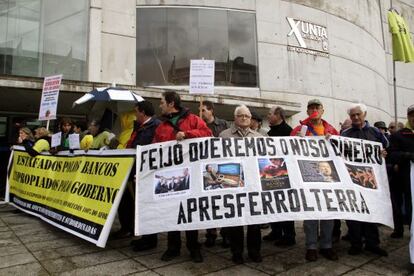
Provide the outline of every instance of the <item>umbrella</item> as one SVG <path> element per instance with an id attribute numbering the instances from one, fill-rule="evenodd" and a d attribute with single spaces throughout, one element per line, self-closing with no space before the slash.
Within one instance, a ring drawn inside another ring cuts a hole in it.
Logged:
<path id="1" fill-rule="evenodd" d="M 129 90 L 124 89 L 115 87 L 108 87 L 106 88 L 98 88 L 91 91 L 80 98 L 74 102 L 72 107 L 76 107 L 74 106 L 91 101 L 99 102 L 97 101 L 105 102 L 109 102 L 113 101 L 118 102 L 140 102 L 145 100 L 142 97 Z"/>

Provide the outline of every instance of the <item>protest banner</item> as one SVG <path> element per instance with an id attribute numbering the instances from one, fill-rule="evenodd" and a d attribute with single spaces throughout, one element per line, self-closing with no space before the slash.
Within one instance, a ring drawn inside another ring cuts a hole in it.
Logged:
<path id="1" fill-rule="evenodd" d="M 42 121 L 43 120 L 47 120 L 47 121 L 51 120 L 56 119 L 56 115 L 60 86 L 62 78 L 62 75 L 56 75 L 54 76 L 45 77 L 43 85 L 39 114 L 38 120 Z"/>
<path id="2" fill-rule="evenodd" d="M 322 137 L 303 137 L 207 138 L 191 139 L 180 142 L 174 141 L 137 147 L 137 184 L 135 234 L 140 235 L 160 232 L 203 229 L 293 220 L 328 219 L 346 219 L 370 222 L 393 226 L 392 210 L 384 159 L 381 156 L 381 144 L 369 141 L 333 136 L 329 141 Z"/>
<path id="3" fill-rule="evenodd" d="M 76 151 L 69 156 L 67 151 L 54 156 L 48 155 L 29 156 L 22 147 L 15 147 L 12 154 L 11 163 L 9 167 L 6 194 L 6 200 L 23 211 L 39 217 L 51 224 L 95 244 L 100 247 L 105 247 L 110 230 L 131 169 L 135 159 L 135 150 L 118 150 L 96 151 L 91 150 L 86 153 L 82 151 Z"/>

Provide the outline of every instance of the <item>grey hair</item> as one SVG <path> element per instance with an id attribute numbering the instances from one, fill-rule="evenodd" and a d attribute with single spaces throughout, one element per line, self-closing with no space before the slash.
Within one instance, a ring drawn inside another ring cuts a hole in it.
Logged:
<path id="1" fill-rule="evenodd" d="M 240 110 L 247 110 L 250 116 L 251 114 L 251 113 L 249 109 L 246 105 L 240 105 L 236 107 L 234 111 L 234 116 L 236 116 Z"/>
<path id="2" fill-rule="evenodd" d="M 352 103 L 347 110 L 347 114 L 350 115 L 351 110 L 357 108 L 359 108 L 363 113 L 367 112 L 367 106 L 365 104 L 361 103 Z"/>
<path id="3" fill-rule="evenodd" d="M 272 106 L 270 109 L 270 111 L 273 115 L 278 114 L 279 114 L 279 115 L 284 122 L 286 119 L 286 115 L 285 111 L 282 107 L 278 106 Z"/>

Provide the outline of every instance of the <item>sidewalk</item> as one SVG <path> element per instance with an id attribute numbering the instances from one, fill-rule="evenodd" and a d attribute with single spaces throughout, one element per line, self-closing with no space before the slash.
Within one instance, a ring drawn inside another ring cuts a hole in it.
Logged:
<path id="1" fill-rule="evenodd" d="M 317 262 L 309 263 L 304 260 L 304 236 L 301 223 L 297 223 L 297 245 L 289 248 L 277 248 L 270 242 L 262 242 L 263 262 L 259 264 L 250 262 L 247 258 L 245 265 L 234 265 L 231 261 L 231 255 L 229 250 L 216 246 L 211 249 L 201 248 L 205 263 L 197 264 L 191 262 L 187 251 L 183 245 L 181 256 L 170 262 L 164 262 L 159 259 L 166 246 L 166 234 L 161 234 L 158 248 L 144 252 L 134 252 L 129 245 L 130 239 L 113 241 L 109 241 L 106 248 L 102 249 L 51 226 L 35 217 L 27 215 L 7 205 L 0 205 L 0 275 L 143 275 L 147 276 L 160 275 L 265 275 L 408 275 L 414 271 L 413 267 L 409 263 L 409 254 L 408 250 L 409 236 L 407 230 L 404 239 L 393 240 L 388 237 L 392 230 L 385 227 L 381 227 L 382 246 L 388 251 L 389 257 L 378 257 L 369 253 L 365 253 L 359 256 L 348 256 L 347 251 L 349 246 L 347 242 L 342 241 L 335 245 L 339 255 L 339 259 L 336 263 L 320 257 Z M 200 236 L 200 240 L 204 242 L 204 231 Z M 270 230 L 265 228 L 263 235 L 267 234 Z"/>

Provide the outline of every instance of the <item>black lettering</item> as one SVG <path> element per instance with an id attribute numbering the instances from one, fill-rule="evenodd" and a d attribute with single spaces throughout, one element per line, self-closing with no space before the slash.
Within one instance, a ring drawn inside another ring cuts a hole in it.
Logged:
<path id="1" fill-rule="evenodd" d="M 208 201 L 208 197 L 200 197 L 198 201 L 199 203 L 199 211 L 200 221 L 204 221 L 204 219 L 209 220 L 210 220 L 210 217 L 207 210 L 208 210 L 209 206 Z"/>
<path id="2" fill-rule="evenodd" d="M 260 194 L 257 192 L 252 192 L 250 193 L 249 194 L 249 200 L 250 214 L 253 216 L 259 215 L 262 213 L 258 211 L 257 211 L 253 208 L 259 204 L 254 200 L 254 197 L 256 197 Z"/>
<path id="3" fill-rule="evenodd" d="M 323 194 L 326 202 L 327 210 L 330 211 L 337 211 L 339 210 L 335 207 L 332 207 L 331 204 L 333 201 L 329 194 L 333 192 L 332 190 L 328 189 L 323 189 Z"/>
<path id="4" fill-rule="evenodd" d="M 229 202 L 227 201 L 235 199 L 233 198 L 235 197 L 231 194 L 225 194 L 223 197 L 223 207 L 229 209 L 229 212 L 224 213 L 224 217 L 227 218 L 234 218 L 235 216 L 235 209 L 234 204 L 229 203 Z"/>
<path id="5" fill-rule="evenodd" d="M 241 201 L 242 197 L 246 197 L 247 196 L 246 193 L 238 193 L 240 194 L 236 194 L 236 199 L 237 211 L 237 215 L 238 217 L 242 217 L 243 216 L 242 209 L 244 206 L 245 208 L 245 203 Z"/>
<path id="6" fill-rule="evenodd" d="M 187 211 L 188 223 L 192 223 L 192 213 L 196 212 L 197 210 L 197 203 L 195 198 L 191 198 L 187 199 Z"/>
<path id="7" fill-rule="evenodd" d="M 276 201 L 276 208 L 278 213 L 282 213 L 281 212 L 282 207 L 284 212 L 288 212 L 288 210 L 284 201 L 285 201 L 285 195 L 283 190 L 279 190 L 281 191 L 274 191 L 274 197 Z"/>
<path id="8" fill-rule="evenodd" d="M 287 191 L 290 205 L 290 210 L 293 212 L 299 212 L 300 210 L 300 205 L 298 193 L 296 189 L 291 189 Z"/>
<path id="9" fill-rule="evenodd" d="M 315 198 L 319 212 L 320 211 L 322 210 L 319 196 L 320 190 L 321 189 L 310 189 L 310 192 L 314 193 Z"/>
<path id="10" fill-rule="evenodd" d="M 233 157 L 233 154 L 231 150 L 231 138 L 223 138 L 222 141 L 223 157 Z"/>
<path id="11" fill-rule="evenodd" d="M 308 207 L 306 197 L 304 190 L 305 189 L 300 189 L 300 193 L 302 200 L 303 210 L 306 211 L 314 211 L 314 207 Z"/>
<path id="12" fill-rule="evenodd" d="M 276 213 L 274 211 L 274 210 L 271 205 L 272 200 L 271 193 L 269 192 L 262 192 L 261 194 L 262 200 L 262 204 L 263 214 L 265 215 L 269 213 L 272 214 Z"/>
<path id="13" fill-rule="evenodd" d="M 219 206 L 216 203 L 216 201 L 221 199 L 221 195 L 215 195 L 211 197 L 211 202 L 212 216 L 213 220 L 215 220 L 222 219 L 223 217 L 222 215 L 218 215 L 217 212 L 219 210 Z"/>
<path id="14" fill-rule="evenodd" d="M 346 197 L 344 191 L 339 189 L 335 189 L 337 190 L 334 190 L 338 201 L 339 209 L 340 211 L 345 212 L 343 211 L 349 212 L 349 208 L 348 207 L 346 204 Z"/>
<path id="15" fill-rule="evenodd" d="M 186 219 L 184 210 L 182 204 L 182 202 L 180 202 L 179 212 L 178 217 L 177 224 L 181 224 L 182 223 L 186 224 L 187 223 L 187 219 Z"/>
<path id="16" fill-rule="evenodd" d="M 356 212 L 360 213 L 359 209 L 356 203 L 356 196 L 354 191 L 352 190 L 347 190 L 346 193 L 347 191 L 348 200 L 350 204 L 350 208 L 352 212 L 353 212 L 357 211 Z"/>

